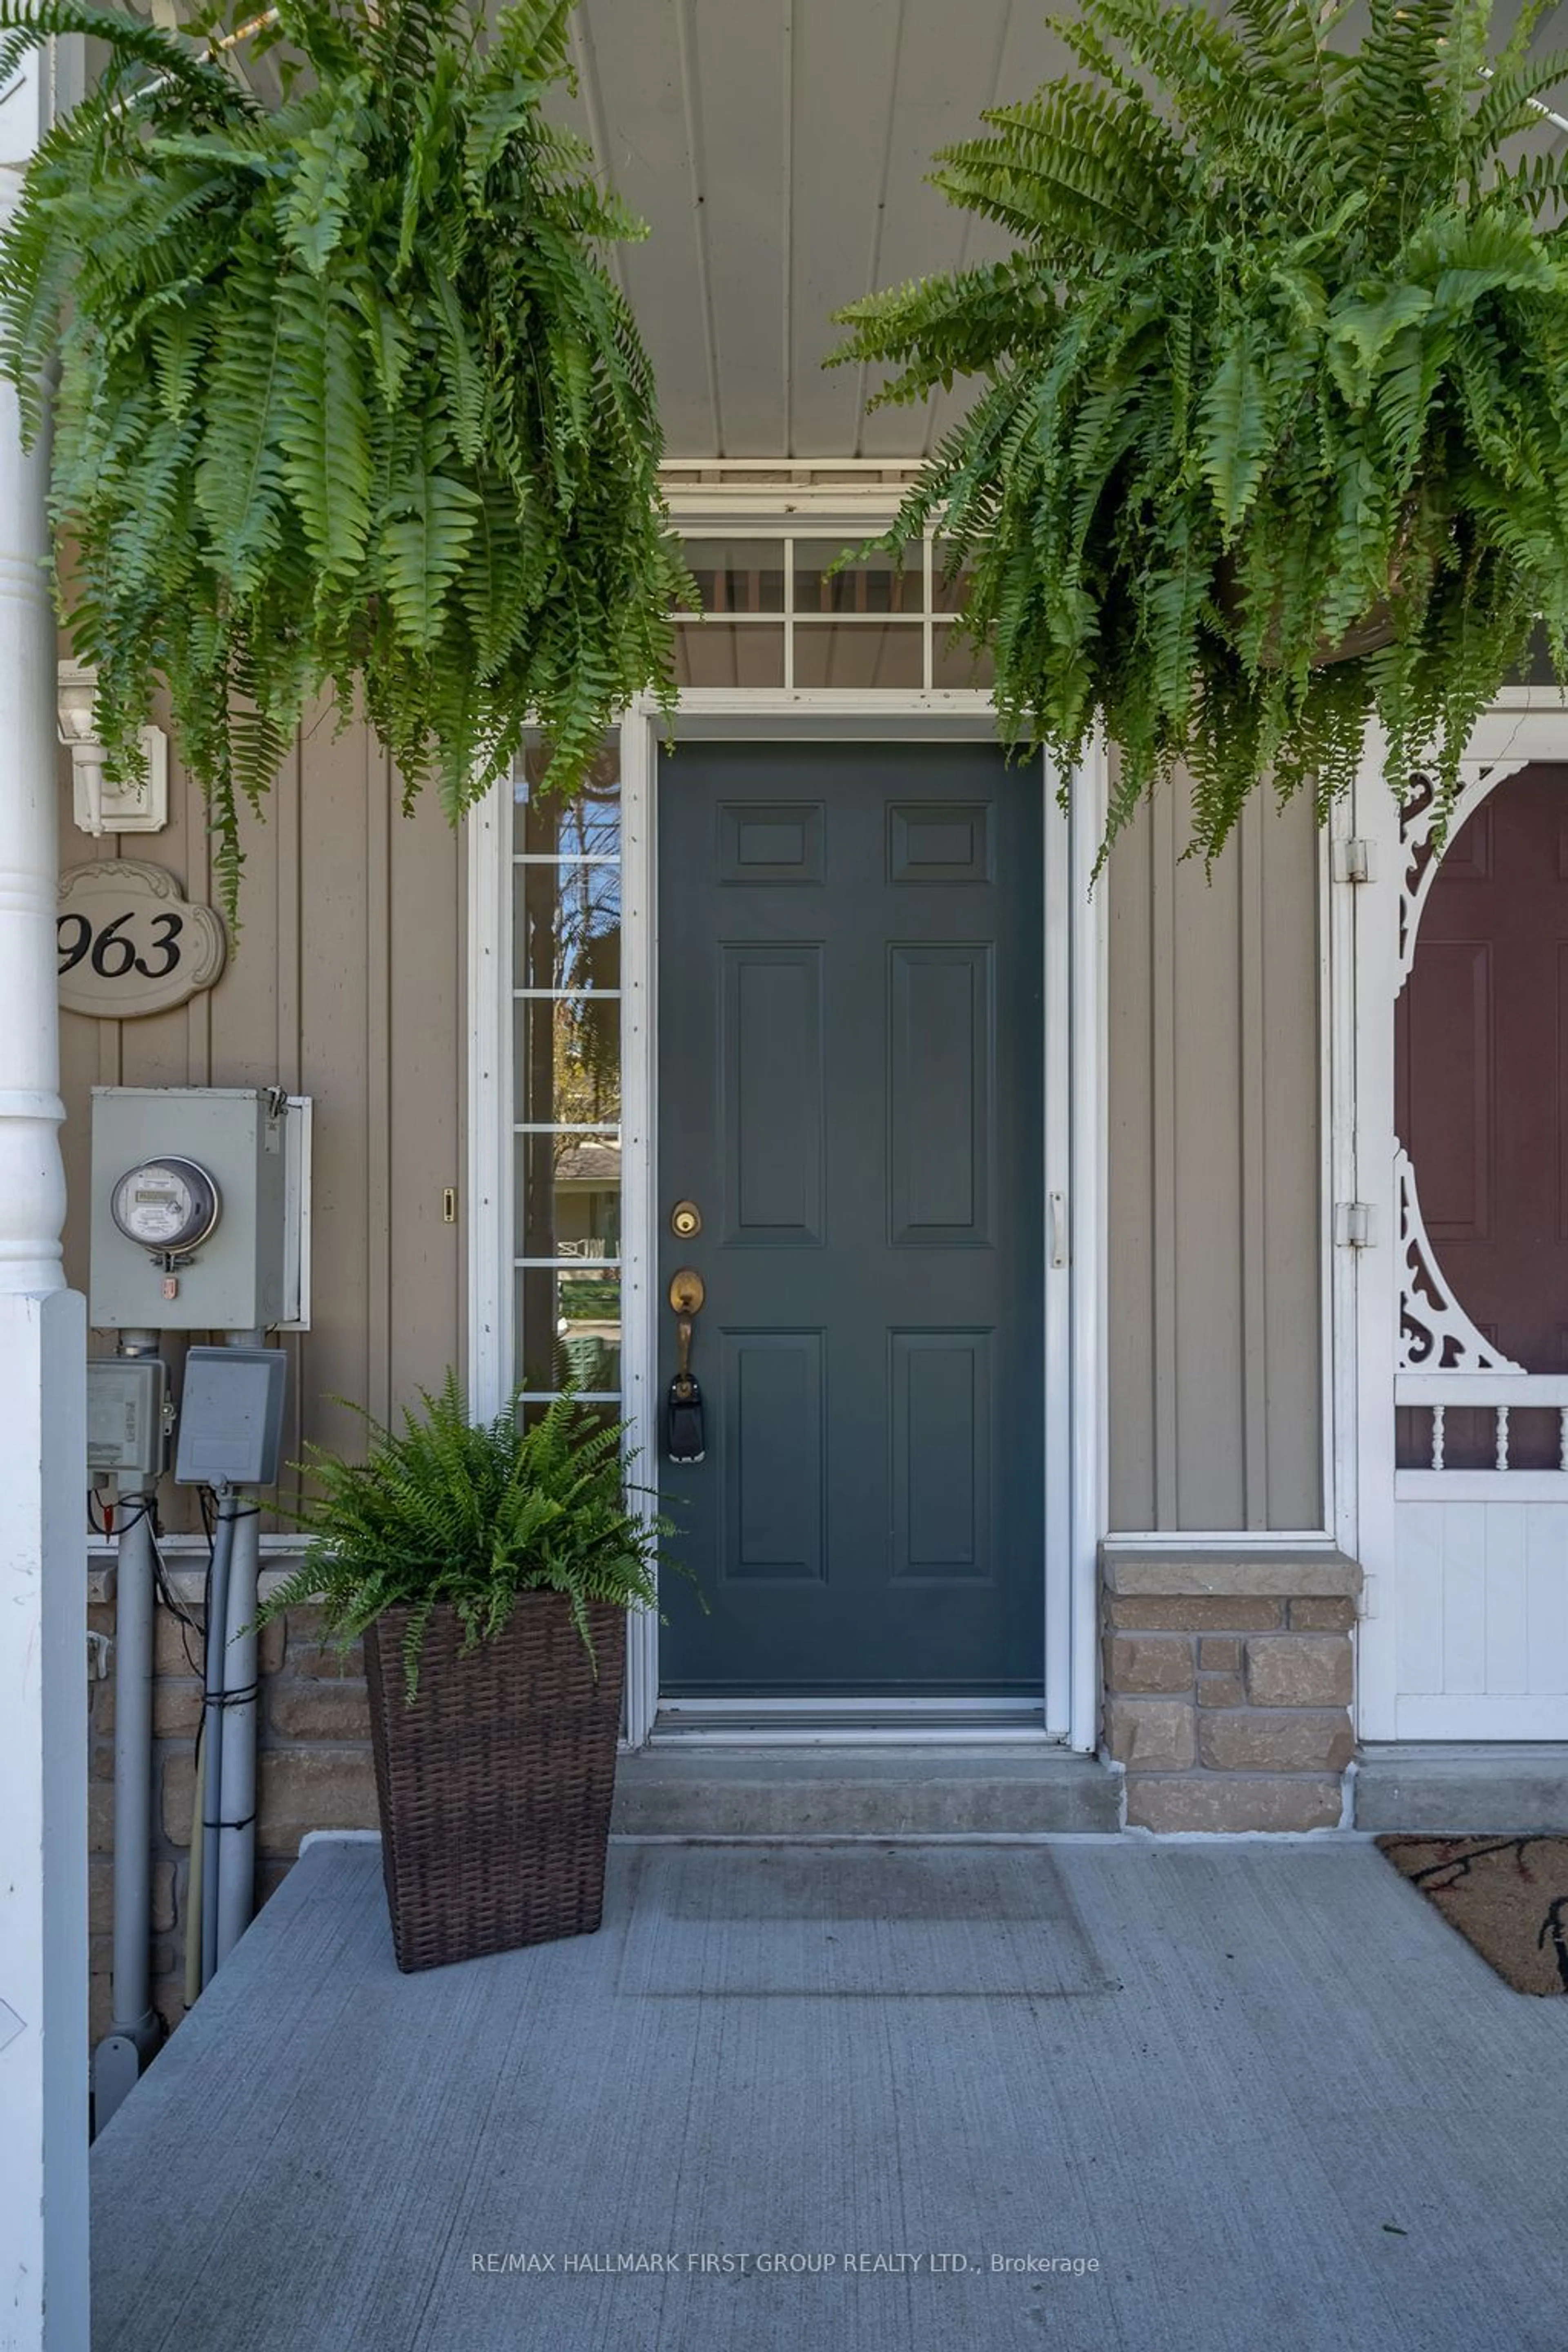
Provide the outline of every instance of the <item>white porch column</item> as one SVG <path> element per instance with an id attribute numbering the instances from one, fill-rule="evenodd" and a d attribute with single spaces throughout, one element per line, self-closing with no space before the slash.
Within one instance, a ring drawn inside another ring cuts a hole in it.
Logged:
<path id="1" fill-rule="evenodd" d="M 22 457 L 14 394 L 0 388 L 0 2346 L 16 2352 L 87 2352 L 87 1871 L 84 1301 L 63 1288 L 60 1238 L 64 1214 L 54 940 L 56 870 L 55 629 L 42 563 L 47 549 L 44 452 Z M 7 213 L 48 106 L 49 60 L 36 56 L 0 101 L 0 204 Z"/>

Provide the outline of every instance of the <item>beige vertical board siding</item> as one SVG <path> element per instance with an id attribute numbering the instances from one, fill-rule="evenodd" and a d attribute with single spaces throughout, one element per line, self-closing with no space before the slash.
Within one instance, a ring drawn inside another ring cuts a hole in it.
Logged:
<path id="1" fill-rule="evenodd" d="M 370 1000 L 378 976 L 369 967 L 372 940 L 369 900 L 377 790 L 385 791 L 385 761 L 373 736 L 358 728 L 337 736 L 326 721 L 310 734 L 300 754 L 310 773 L 300 797 L 300 855 L 301 1028 L 310 1040 L 310 1088 L 314 1103 L 312 1214 L 312 1335 L 308 1363 L 301 1369 L 302 1412 L 322 1443 L 343 1446 L 353 1442 L 352 1418 L 331 1399 L 343 1397 L 379 1412 L 386 1400 L 372 1387 L 373 1282 L 385 1279 L 384 1234 L 373 1229 L 369 1161 L 384 1140 L 369 1130 Z"/>
<path id="2" fill-rule="evenodd" d="M 1239 860 L 1236 845 L 1209 878 L 1195 859 L 1156 865 L 1153 888 L 1171 894 L 1174 966 L 1170 982 L 1173 1135 L 1170 1149 L 1175 1212 L 1176 1524 L 1192 1528 L 1244 1526 L 1243 1495 L 1244 1388 L 1243 1384 L 1241 1135 L 1244 1108 L 1240 1053 Z"/>
<path id="3" fill-rule="evenodd" d="M 1320 922 L 1321 839 L 1304 804 L 1276 818 L 1266 809 L 1258 812 L 1263 866 L 1265 1024 L 1263 1029 L 1265 1330 L 1268 1408 L 1265 1426 L 1269 1525 L 1311 1529 L 1323 1523 L 1324 1377 L 1322 1334 L 1324 1258 L 1330 1241 L 1330 1206 L 1323 1193 L 1322 1055 L 1327 1050 L 1319 1013 L 1323 968 Z"/>
<path id="4" fill-rule="evenodd" d="M 1156 1240 L 1152 1080 L 1152 973 L 1155 953 L 1150 881 L 1154 829 L 1147 813 L 1119 839 L 1110 870 L 1099 886 L 1108 898 L 1107 1183 L 1110 1246 L 1109 1259 L 1110 1524 L 1114 1528 L 1152 1528 L 1156 1521 L 1155 1486 L 1157 1376 L 1153 1307 L 1155 1258 L 1169 1264 L 1169 1234 Z M 1175 1392 L 1167 1365 L 1163 1393 Z M 1174 1334 L 1173 1318 L 1162 1326 L 1167 1339 Z"/>
<path id="5" fill-rule="evenodd" d="M 443 1193 L 449 1187 L 463 1200 L 463 1093 L 466 1040 L 462 841 L 433 797 L 426 797 L 406 821 L 393 807 L 390 818 L 388 1033 L 392 1045 L 388 1096 L 391 1264 L 388 1297 L 395 1305 L 388 1342 L 390 1395 L 396 1401 L 438 1382 L 448 1362 L 464 1371 L 459 1307 L 464 1273 L 460 1227 L 443 1222 Z"/>
<path id="6" fill-rule="evenodd" d="M 1181 791 L 1163 793 L 1120 841 L 1110 866 L 1109 1101 L 1110 1517 L 1115 1530 L 1315 1528 L 1321 1521 L 1321 1246 L 1317 833 L 1308 803 L 1252 805 L 1212 877 L 1183 854 L 1189 831 Z"/>
<path id="7" fill-rule="evenodd" d="M 240 937 L 216 988 L 174 1012 L 124 1024 L 62 1015 L 68 1278 L 86 1288 L 90 1088 L 94 1084 L 257 1086 L 275 1083 L 314 1098 L 311 1332 L 286 1339 L 293 1364 L 287 1451 L 296 1457 L 303 1440 L 353 1445 L 357 1423 L 332 1398 L 351 1398 L 384 1416 L 459 1360 L 460 1228 L 443 1223 L 443 1189 L 460 1182 L 464 1102 L 460 840 L 433 800 L 405 820 L 386 757 L 363 726 L 336 733 L 329 715 L 307 727 L 268 794 L 263 821 L 246 814 Z M 68 772 L 61 767 L 61 866 L 120 856 L 168 866 L 191 898 L 211 898 L 210 844 L 199 790 L 172 761 L 169 824 L 162 834 L 91 842 L 71 825 Z M 196 1524 L 188 1497 L 168 1487 L 164 1520 L 174 1530 Z M 183 1343 L 166 1344 L 177 1375 Z"/>

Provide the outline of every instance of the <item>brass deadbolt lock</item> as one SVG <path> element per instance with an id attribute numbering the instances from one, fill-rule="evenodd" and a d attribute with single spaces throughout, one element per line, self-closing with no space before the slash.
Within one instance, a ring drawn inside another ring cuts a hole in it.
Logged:
<path id="1" fill-rule="evenodd" d="M 676 1204 L 671 1213 L 670 1223 L 672 1232 L 679 1238 L 688 1239 L 694 1237 L 701 1231 L 702 1222 L 700 1213 L 695 1202 L 689 1200 L 682 1200 Z"/>

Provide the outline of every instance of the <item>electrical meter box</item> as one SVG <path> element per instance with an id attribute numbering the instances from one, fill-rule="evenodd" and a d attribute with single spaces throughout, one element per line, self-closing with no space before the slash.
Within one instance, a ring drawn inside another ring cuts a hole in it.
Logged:
<path id="1" fill-rule="evenodd" d="M 186 1356 L 174 1475 L 178 1483 L 240 1486 L 269 1486 L 278 1479 L 287 1365 L 285 1351 L 241 1347 L 192 1347 Z"/>
<path id="2" fill-rule="evenodd" d="M 98 1328 L 214 1331 L 307 1328 L 310 1101 L 270 1088 L 97 1088 L 92 1097 L 89 1321 Z"/>
<path id="3" fill-rule="evenodd" d="M 163 1421 L 166 1368 L 157 1357 L 89 1359 L 87 1367 L 87 1460 L 89 1484 L 112 1476 L 125 1482 L 139 1477 L 155 1479 L 163 1467 L 165 1449 Z"/>

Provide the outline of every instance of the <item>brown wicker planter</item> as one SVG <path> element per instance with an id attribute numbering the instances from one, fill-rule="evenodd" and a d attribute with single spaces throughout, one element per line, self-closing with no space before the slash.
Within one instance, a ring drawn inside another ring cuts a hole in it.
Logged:
<path id="1" fill-rule="evenodd" d="M 625 1664 L 625 1612 L 603 1603 L 588 1610 L 599 1666 L 597 1679 L 565 1600 L 555 1593 L 521 1595 L 508 1626 L 494 1641 L 462 1657 L 460 1626 L 449 1607 L 437 1610 L 426 1630 L 416 1700 L 406 1702 L 401 1645 L 410 1612 L 392 1608 L 366 1633 L 364 1643 L 374 1757 L 382 1825 L 384 1872 L 397 1967 L 409 1972 L 597 1929 L 600 1922 Z"/>

